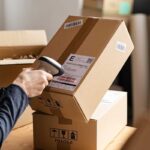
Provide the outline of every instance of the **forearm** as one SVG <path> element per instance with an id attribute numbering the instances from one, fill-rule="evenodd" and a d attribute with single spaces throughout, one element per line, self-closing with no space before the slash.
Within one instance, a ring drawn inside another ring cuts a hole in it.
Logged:
<path id="1" fill-rule="evenodd" d="M 1 89 L 0 92 L 0 146 L 4 140 L 7 136 L 13 127 L 19 117 L 23 112 L 28 104 L 28 98 L 24 91 L 18 86 L 13 84 L 5 88 Z"/>

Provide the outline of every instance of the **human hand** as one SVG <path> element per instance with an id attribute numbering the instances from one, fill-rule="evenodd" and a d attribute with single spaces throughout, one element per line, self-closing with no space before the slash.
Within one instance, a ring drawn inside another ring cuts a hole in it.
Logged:
<path id="1" fill-rule="evenodd" d="M 23 69 L 23 70 L 13 82 L 13 84 L 15 84 L 19 86 L 24 90 L 28 97 L 34 97 L 40 95 L 44 89 L 48 84 L 48 81 L 52 80 L 52 75 L 42 70 L 34 70 L 30 68 L 25 68 L 27 69 Z"/>

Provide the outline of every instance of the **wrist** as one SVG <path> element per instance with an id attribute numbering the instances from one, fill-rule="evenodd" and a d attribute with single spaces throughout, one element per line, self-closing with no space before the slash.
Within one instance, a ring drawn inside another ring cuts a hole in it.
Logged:
<path id="1" fill-rule="evenodd" d="M 15 79 L 17 80 L 14 80 L 12 84 L 19 86 L 25 93 L 27 96 L 29 95 L 27 91 L 24 83 L 23 80 L 19 79 Z"/>

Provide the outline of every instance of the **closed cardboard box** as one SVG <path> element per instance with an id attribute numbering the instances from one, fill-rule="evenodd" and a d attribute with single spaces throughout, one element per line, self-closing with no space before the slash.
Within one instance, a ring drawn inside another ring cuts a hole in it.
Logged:
<path id="1" fill-rule="evenodd" d="M 88 123 L 86 123 L 83 121 L 71 120 L 73 121 L 69 124 L 62 123 L 62 122 L 58 117 L 42 113 L 35 113 L 33 114 L 34 136 L 34 143 L 35 149 L 46 150 L 100 150 L 104 150 L 106 147 L 122 129 L 126 126 L 127 122 L 127 94 L 126 92 L 108 91 L 103 98 L 97 107 L 92 117 Z"/>
<path id="2" fill-rule="evenodd" d="M 109 88 L 121 69 L 131 53 L 133 49 L 133 44 L 131 40 L 125 24 L 122 20 L 115 20 L 99 18 L 82 17 L 74 16 L 69 16 L 65 21 L 53 38 L 49 43 L 47 47 L 42 51 L 41 56 L 45 55 L 51 57 L 55 59 L 59 62 L 63 64 L 65 71 L 64 75 L 57 77 L 55 77 L 48 87 L 45 90 L 42 95 L 31 100 L 31 107 L 35 110 L 50 114 L 54 114 L 62 118 L 67 118 L 77 120 L 83 120 L 88 121 L 91 117 L 100 101 L 106 92 Z"/>
<path id="3" fill-rule="evenodd" d="M 38 56 L 47 43 L 47 39 L 45 31 L 41 30 L 22 30 L 20 31 L 0 31 L 0 87 L 5 87 L 12 83 L 12 82 L 22 70 L 24 68 L 31 67 L 31 66 L 35 60 L 35 58 L 33 58 L 29 55 L 35 56 L 34 57 Z M 32 115 L 33 111 L 32 110 L 29 106 L 17 122 L 14 128 L 17 128 L 32 122 Z M 30 59 L 26 56 L 30 56 L 31 57 Z M 27 57 L 26 59 L 24 58 Z"/>

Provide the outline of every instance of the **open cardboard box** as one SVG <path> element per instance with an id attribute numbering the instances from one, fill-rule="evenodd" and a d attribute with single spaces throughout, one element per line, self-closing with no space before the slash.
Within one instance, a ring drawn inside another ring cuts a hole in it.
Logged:
<path id="1" fill-rule="evenodd" d="M 91 117 L 100 101 L 106 92 L 109 88 L 133 50 L 133 44 L 130 37 L 125 24 L 123 20 L 116 20 L 100 18 L 81 17 L 75 16 L 69 16 L 62 25 L 58 31 L 49 43 L 47 47 L 42 51 L 41 56 L 48 56 L 53 58 L 62 64 L 65 70 L 65 74 L 58 77 L 54 77 L 53 81 L 50 83 L 49 87 L 45 89 L 41 96 L 33 98 L 30 102 L 31 106 L 34 110 L 40 111 L 49 114 L 54 114 L 61 118 L 67 118 L 63 120 L 69 121 L 69 119 L 77 120 L 81 120 L 88 121 Z"/>
<path id="2" fill-rule="evenodd" d="M 47 44 L 47 39 L 45 31 L 41 30 L 24 30 L 20 31 L 0 31 L 0 87 L 5 87 L 12 83 L 12 82 L 22 70 L 24 68 L 31 67 L 31 66 L 35 60 L 36 59 L 19 59 L 23 56 L 31 55 L 36 56 L 38 56 L 42 50 Z M 32 122 L 32 112 L 33 112 L 29 106 L 25 111 L 24 113 L 18 121 L 15 127 L 13 128 L 19 127 Z"/>
<path id="3" fill-rule="evenodd" d="M 35 149 L 46 150 L 50 149 L 53 150 L 104 150 L 109 143 L 115 138 L 122 129 L 126 126 L 127 122 L 127 94 L 126 92 L 108 91 L 102 99 L 100 103 L 98 105 L 89 122 L 87 124 L 83 121 L 78 120 L 72 120 L 72 123 L 68 124 L 65 124 L 61 122 L 57 116 L 54 116 L 42 113 L 33 113 L 34 139 L 34 145 Z"/>
<path id="4" fill-rule="evenodd" d="M 32 63 L 36 60 L 34 59 L 18 59 L 22 56 L 30 55 L 37 56 L 39 55 L 42 50 L 47 44 L 47 39 L 45 31 L 41 30 L 23 30 L 21 31 L 0 31 L 0 87 L 6 86 L 12 82 L 18 74 L 19 73 L 21 72 L 22 68 L 30 67 Z M 8 59 L 11 58 L 13 59 Z"/>

